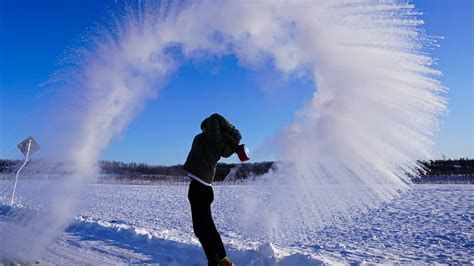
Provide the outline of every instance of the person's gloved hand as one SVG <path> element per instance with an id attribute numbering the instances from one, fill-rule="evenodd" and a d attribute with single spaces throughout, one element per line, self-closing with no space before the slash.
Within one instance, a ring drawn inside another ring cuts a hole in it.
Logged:
<path id="1" fill-rule="evenodd" d="M 224 135 L 223 133 L 224 140 L 226 144 L 227 145 L 231 148 L 233 152 L 236 152 L 238 148 L 240 141 L 240 136 L 239 132 L 238 135 L 234 134 L 233 135 L 229 133 L 225 133 Z"/>
<path id="2" fill-rule="evenodd" d="M 226 158 L 231 156 L 232 154 L 236 152 L 239 146 L 238 144 L 239 142 L 231 136 L 232 135 L 225 133 L 227 134 L 223 134 L 224 142 L 224 144 L 222 152 L 222 156 Z"/>

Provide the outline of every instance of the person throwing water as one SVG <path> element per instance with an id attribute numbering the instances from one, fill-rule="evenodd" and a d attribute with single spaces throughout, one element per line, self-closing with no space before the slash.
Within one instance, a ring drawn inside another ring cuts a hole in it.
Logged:
<path id="1" fill-rule="evenodd" d="M 191 206 L 192 220 L 194 233 L 199 240 L 203 248 L 208 261 L 208 265 L 229 266 L 234 265 L 228 257 L 219 233 L 214 223 L 211 212 L 211 204 L 214 199 L 212 184 L 215 174 L 217 163 L 222 156 L 226 158 L 236 153 L 241 161 L 245 161 L 249 160 L 248 151 L 244 145 L 240 144 L 241 136 L 239 130 L 220 114 L 215 113 L 202 121 L 201 126 L 202 132 L 195 137 L 183 168 L 188 171 L 188 176 L 191 180 L 189 187 L 188 198 Z"/>

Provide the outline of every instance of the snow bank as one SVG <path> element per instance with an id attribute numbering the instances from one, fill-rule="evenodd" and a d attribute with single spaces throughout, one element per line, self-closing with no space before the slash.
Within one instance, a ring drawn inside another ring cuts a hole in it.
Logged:
<path id="1" fill-rule="evenodd" d="M 67 233 L 78 236 L 82 239 L 92 239 L 106 242 L 121 246 L 126 246 L 138 251 L 149 254 L 154 253 L 152 257 L 145 260 L 139 261 L 139 263 L 154 263 L 162 265 L 206 265 L 205 258 L 197 239 L 193 238 L 184 242 L 168 230 L 151 231 L 144 228 L 137 227 L 126 224 L 121 221 L 105 221 L 93 219 L 85 216 L 79 216 L 75 220 L 66 230 Z M 307 253 L 278 248 L 273 243 L 266 243 L 259 246 L 255 249 L 247 249 L 242 245 L 231 245 L 228 249 L 228 254 L 237 265 L 312 265 L 337 264 L 337 262 Z"/>

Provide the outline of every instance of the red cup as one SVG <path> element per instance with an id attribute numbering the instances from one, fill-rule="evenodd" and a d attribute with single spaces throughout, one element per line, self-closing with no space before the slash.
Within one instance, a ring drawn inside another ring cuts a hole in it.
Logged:
<path id="1" fill-rule="evenodd" d="M 249 151 L 247 147 L 246 148 L 244 144 L 240 144 L 236 152 L 241 162 L 244 162 L 249 160 L 250 159 L 249 155 Z"/>

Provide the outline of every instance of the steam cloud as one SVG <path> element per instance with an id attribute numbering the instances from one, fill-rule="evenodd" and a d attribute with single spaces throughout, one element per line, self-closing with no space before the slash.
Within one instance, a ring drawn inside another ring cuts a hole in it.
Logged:
<path id="1" fill-rule="evenodd" d="M 111 24 L 91 35 L 87 46 L 76 50 L 73 59 L 78 61 L 59 75 L 80 104 L 70 115 L 78 129 L 64 138 L 75 140 L 69 156 L 76 163 L 73 174 L 53 189 L 48 215 L 35 218 L 9 235 L 9 248 L 0 248 L 24 257 L 24 237 L 34 246 L 34 255 L 39 255 L 46 245 L 71 219 L 78 193 L 78 187 L 95 174 L 95 165 L 101 152 L 115 136 L 123 130 L 147 101 L 154 98 L 180 63 L 188 59 L 235 55 L 242 65 L 250 68 L 273 67 L 284 75 L 303 75 L 312 79 L 315 85 L 315 95 L 298 113 L 293 124 L 276 136 L 280 163 L 259 182 L 252 183 L 254 189 L 263 191 L 253 198 L 227 199 L 238 211 L 239 217 L 230 221 L 244 236 L 258 233 L 267 240 L 285 242 L 285 236 L 304 237 L 319 227 L 392 198 L 410 186 L 407 174 L 415 174 L 418 160 L 430 159 L 434 152 L 436 134 L 439 124 L 437 116 L 445 110 L 445 102 L 439 94 L 444 88 L 436 78 L 439 72 L 432 69 L 433 60 L 424 52 L 433 43 L 424 36 L 414 6 L 401 1 L 376 3 L 368 0 L 270 1 L 219 1 L 141 3 L 124 9 Z M 39 225 L 46 226 L 32 235 L 26 233 Z"/>

